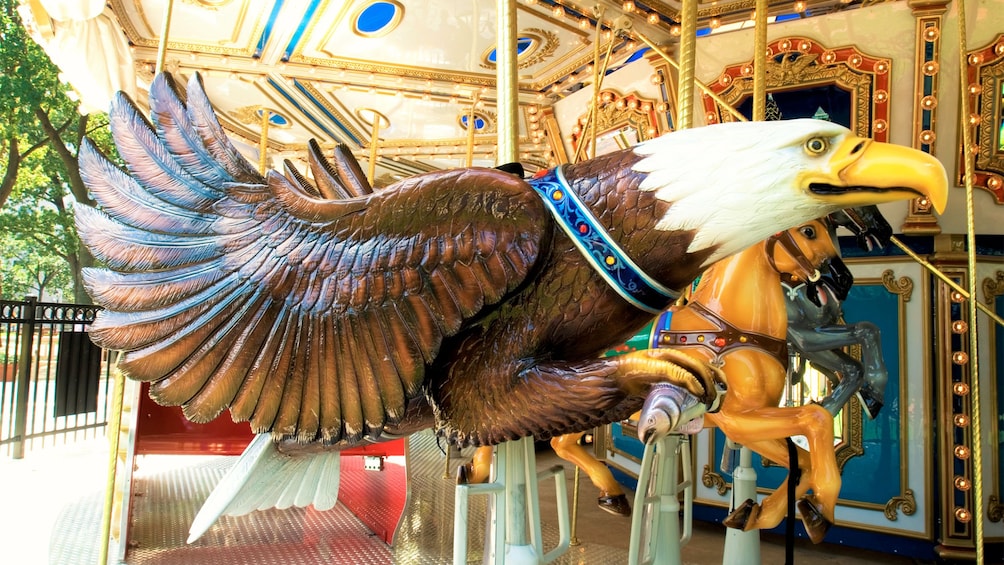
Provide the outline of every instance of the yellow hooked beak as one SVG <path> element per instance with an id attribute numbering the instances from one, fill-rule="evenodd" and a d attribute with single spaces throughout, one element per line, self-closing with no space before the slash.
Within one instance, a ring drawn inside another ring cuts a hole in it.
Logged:
<path id="1" fill-rule="evenodd" d="M 849 136 L 832 151 L 829 162 L 828 172 L 819 171 L 809 174 L 805 179 L 809 190 L 815 194 L 835 196 L 846 208 L 916 198 L 926 199 L 940 214 L 945 210 L 948 194 L 948 183 L 946 171 L 940 161 L 928 154 L 915 149 L 855 136 Z"/>

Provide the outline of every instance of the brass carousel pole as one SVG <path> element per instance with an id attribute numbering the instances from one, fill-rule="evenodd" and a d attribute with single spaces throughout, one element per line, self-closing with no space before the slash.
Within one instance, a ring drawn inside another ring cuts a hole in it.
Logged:
<path id="1" fill-rule="evenodd" d="M 163 15 L 163 20 L 161 29 L 160 40 L 158 47 L 157 60 L 155 74 L 161 73 L 164 69 L 166 57 L 166 47 L 168 40 L 170 29 L 170 24 L 173 8 L 174 0 L 167 0 L 164 6 Z"/>
<path id="2" fill-rule="evenodd" d="M 125 384 L 124 374 L 118 370 L 113 370 L 114 379 L 111 411 L 108 416 L 107 434 L 110 440 L 105 498 L 103 505 L 102 528 L 98 564 L 103 565 L 107 564 L 114 503 L 115 487 L 117 475 L 118 455 Z M 164 69 L 166 57 L 166 49 L 170 28 L 170 22 L 173 9 L 173 0 L 167 0 L 164 6 L 162 26 L 155 70 L 155 74 L 161 73 Z M 122 538 L 126 532 L 120 532 L 120 543 L 125 542 Z"/>
<path id="3" fill-rule="evenodd" d="M 754 37 L 752 121 L 762 121 L 766 119 L 766 104 L 767 100 L 766 81 L 767 51 L 767 0 L 757 0 L 755 6 L 755 22 Z M 750 499 L 756 501 L 758 475 L 753 465 L 753 451 L 746 445 L 741 445 L 726 441 L 739 450 L 739 464 L 732 472 L 733 486 L 729 511 L 733 510 L 744 501 Z M 724 547 L 723 564 L 749 563 L 760 565 L 760 536 L 757 530 L 744 531 L 727 527 Z"/>
<path id="4" fill-rule="evenodd" d="M 601 70 L 600 53 L 600 43 L 602 24 L 602 16 L 605 9 L 601 6 L 597 5 L 594 11 L 596 18 L 596 24 L 594 38 L 593 93 L 590 106 L 590 110 L 586 125 L 591 133 L 590 140 L 590 156 L 596 157 L 596 129 L 595 124 L 598 111 L 600 89 L 605 70 Z M 609 46 L 613 45 L 612 38 Z M 575 155 L 578 159 L 578 150 Z M 608 49 L 607 58 L 610 52 Z M 581 149 L 583 144 L 579 144 Z"/>
<path id="5" fill-rule="evenodd" d="M 380 128 L 381 116 L 374 111 L 373 116 L 372 130 L 370 148 L 368 171 L 368 179 L 370 186 L 374 186 L 377 154 L 378 139 L 378 133 Z"/>
<path id="6" fill-rule="evenodd" d="M 965 0 L 957 0 L 958 14 L 959 38 L 960 108 L 961 112 L 964 177 L 966 193 L 968 277 L 968 306 L 970 325 L 970 348 L 969 357 L 971 381 L 972 473 L 973 507 L 972 516 L 977 565 L 984 564 L 982 452 L 981 407 L 978 354 L 978 341 L 976 295 L 975 235 L 973 193 L 973 164 L 971 131 L 967 124 L 970 113 L 967 78 L 967 35 L 965 21 Z"/>
<path id="7" fill-rule="evenodd" d="M 693 91 L 695 82 L 696 58 L 697 7 L 697 0 L 684 0 L 681 12 L 681 30 L 679 76 L 678 90 L 679 110 L 678 115 L 679 119 L 678 130 L 693 128 L 694 116 L 694 95 Z"/>
<path id="8" fill-rule="evenodd" d="M 261 121 L 259 145 L 259 173 L 265 175 L 267 168 L 267 147 L 270 118 L 270 111 L 265 108 L 261 108 Z"/>
<path id="9" fill-rule="evenodd" d="M 757 0 L 755 7 L 755 23 L 753 69 L 753 98 L 752 117 L 753 121 L 763 121 L 766 117 L 766 70 L 767 58 L 766 54 L 767 46 L 767 0 Z"/>
<path id="10" fill-rule="evenodd" d="M 467 132 L 466 167 L 473 167 L 474 140 L 475 128 L 475 112 L 479 99 L 479 94 L 476 90 L 472 98 L 470 110 L 468 117 Z"/>
<path id="11" fill-rule="evenodd" d="M 98 565 L 107 565 L 108 559 L 109 545 L 113 512 L 115 487 L 117 472 L 119 444 L 121 432 L 121 420 L 122 416 L 125 382 L 123 373 L 119 370 L 113 369 L 114 379 L 111 410 L 109 415 L 108 432 L 110 441 L 109 450 L 108 470 L 102 520 L 101 541 L 98 561 Z M 124 537 L 127 531 L 120 531 L 119 536 L 119 543 L 125 543 Z M 122 504 L 129 503 L 123 499 Z"/>
<path id="12" fill-rule="evenodd" d="M 925 268 L 931 273 L 936 276 L 946 284 L 965 298 L 969 300 L 971 296 L 969 291 L 956 283 L 922 257 L 918 255 L 904 243 L 894 236 L 890 240 L 916 262 Z M 977 300 L 973 302 L 978 309 L 982 310 L 986 314 L 999 325 L 1004 326 L 1004 320 L 995 312 Z"/>

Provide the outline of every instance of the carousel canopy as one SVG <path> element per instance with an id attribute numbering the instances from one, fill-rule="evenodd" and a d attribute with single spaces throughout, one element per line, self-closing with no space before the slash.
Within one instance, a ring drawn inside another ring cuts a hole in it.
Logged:
<path id="1" fill-rule="evenodd" d="M 473 165 L 496 166 L 496 0 L 295 0 L 30 0 L 23 11 L 29 27 L 81 95 L 83 109 L 105 108 L 114 90 L 125 90 L 145 105 L 146 90 L 155 72 L 160 44 L 166 36 L 164 67 L 183 84 L 194 71 L 201 74 L 222 122 L 252 160 L 256 160 L 262 132 L 266 130 L 270 167 L 281 167 L 282 159 L 302 160 L 309 139 L 316 139 L 326 151 L 339 142 L 368 162 L 372 140 L 377 139 L 377 186 L 420 172 L 467 165 L 468 142 L 473 143 Z M 643 55 L 646 45 L 637 39 L 639 34 L 670 52 L 679 39 L 680 1 L 518 0 L 519 158 L 531 171 L 555 162 L 543 117 L 557 100 L 593 83 L 596 25 L 600 25 L 599 50 L 608 74 Z M 698 8 L 699 35 L 752 25 L 752 1 L 700 1 Z M 862 6 L 860 0 L 771 1 L 770 21 L 809 17 Z"/>

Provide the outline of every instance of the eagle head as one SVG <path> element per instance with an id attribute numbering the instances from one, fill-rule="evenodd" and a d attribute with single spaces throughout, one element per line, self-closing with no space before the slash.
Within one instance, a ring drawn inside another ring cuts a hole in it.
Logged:
<path id="1" fill-rule="evenodd" d="M 781 121 L 733 122 L 679 131 L 639 144 L 633 151 L 641 157 L 632 170 L 647 174 L 639 189 L 653 191 L 656 197 L 670 204 L 664 216 L 656 223 L 656 230 L 686 230 L 694 234 L 688 252 L 711 250 L 705 266 L 806 219 L 824 216 L 841 209 L 919 197 L 927 199 L 940 214 L 947 201 L 947 175 L 940 161 L 918 150 L 859 137 L 843 126 L 814 118 Z"/>

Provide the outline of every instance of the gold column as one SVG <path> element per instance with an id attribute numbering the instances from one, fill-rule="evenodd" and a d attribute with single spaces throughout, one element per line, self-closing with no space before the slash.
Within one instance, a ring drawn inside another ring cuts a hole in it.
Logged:
<path id="1" fill-rule="evenodd" d="M 766 114 L 766 69 L 767 59 L 766 55 L 767 45 L 767 0 L 756 0 L 754 49 L 753 63 L 754 67 L 753 80 L 753 97 L 752 120 L 757 121 L 764 121 Z"/>
<path id="2" fill-rule="evenodd" d="M 498 4 L 496 53 L 497 57 L 497 107 L 498 111 L 497 126 L 498 164 L 518 161 L 517 143 L 518 139 L 517 107 L 518 103 L 517 46 L 516 8 L 515 0 L 499 0 Z"/>
<path id="3" fill-rule="evenodd" d="M 680 72 L 678 97 L 679 103 L 678 115 L 680 122 L 677 126 L 678 130 L 687 129 L 693 127 L 694 119 L 694 91 L 696 60 L 697 4 L 698 0 L 683 0 L 681 15 Z"/>

